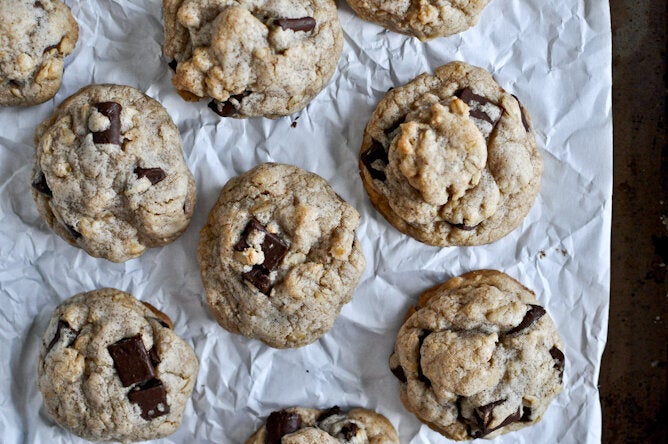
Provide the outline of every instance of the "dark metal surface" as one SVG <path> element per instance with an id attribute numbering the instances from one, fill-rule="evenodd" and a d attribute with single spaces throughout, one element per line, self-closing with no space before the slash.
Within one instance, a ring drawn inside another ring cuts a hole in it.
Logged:
<path id="1" fill-rule="evenodd" d="M 667 231 L 668 223 L 666 193 L 668 189 L 666 134 L 666 24 L 667 2 L 663 0 L 612 0 L 613 65 L 614 176 L 611 275 L 611 301 L 608 342 L 603 358 L 600 385 L 603 414 L 603 443 L 668 443 L 666 407 L 668 352 L 666 329 L 668 242 Z"/>

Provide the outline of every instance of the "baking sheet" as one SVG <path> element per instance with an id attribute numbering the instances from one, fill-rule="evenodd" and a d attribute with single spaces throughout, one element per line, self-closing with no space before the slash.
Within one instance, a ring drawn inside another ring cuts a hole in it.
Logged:
<path id="1" fill-rule="evenodd" d="M 388 357 L 405 313 L 422 291 L 453 276 L 476 269 L 491 268 L 503 270 L 534 290 L 553 318 L 565 343 L 565 388 L 538 425 L 495 439 L 499 443 L 595 443 L 601 440 L 601 418 L 597 382 L 608 322 L 612 165 L 611 76 L 611 35 L 608 2 L 601 0 L 492 0 L 476 27 L 458 35 L 425 43 L 361 21 L 343 1 L 337 1 L 346 44 L 337 71 L 328 87 L 302 112 L 282 119 L 220 119 L 202 103 L 185 103 L 174 91 L 162 52 L 161 2 L 154 0 L 67 1 L 80 25 L 80 37 L 75 52 L 68 58 L 63 84 L 55 99 L 37 107 L 0 109 L 0 352 L 0 442 L 83 442 L 57 426 L 45 412 L 37 385 L 36 365 L 41 337 L 55 306 L 75 293 L 107 286 L 119 288 L 156 305 L 173 318 L 176 332 L 192 344 L 201 362 L 197 383 L 178 432 L 160 442 L 242 443 L 271 411 L 292 405 L 362 407 L 379 410 L 397 426 L 402 443 L 449 443 L 402 408 L 397 381 L 388 369 Z M 358 175 L 357 156 L 367 119 L 386 91 L 454 59 L 487 68 L 505 89 L 518 96 L 531 115 L 545 163 L 542 191 L 524 224 L 505 238 L 488 246 L 440 249 L 421 244 L 395 231 L 370 205 Z M 331 331 L 313 344 L 296 350 L 274 350 L 257 341 L 228 333 L 216 324 L 206 307 L 196 259 L 198 233 L 224 182 L 264 161 L 290 163 L 324 176 L 341 196 L 358 209 L 363 219 L 358 231 L 368 265 L 352 302 L 346 305 Z M 91 257 L 61 240 L 41 221 L 30 194 L 34 129 L 62 100 L 88 84 L 105 82 L 132 85 L 162 102 L 182 132 L 187 162 L 196 177 L 199 202 L 190 228 L 178 241 L 120 265 Z"/>

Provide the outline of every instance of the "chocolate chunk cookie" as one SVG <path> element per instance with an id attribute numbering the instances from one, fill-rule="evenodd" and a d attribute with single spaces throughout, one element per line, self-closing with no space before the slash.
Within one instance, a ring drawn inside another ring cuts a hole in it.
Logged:
<path id="1" fill-rule="evenodd" d="M 343 412 L 336 406 L 329 409 L 321 410 L 309 408 L 295 407 L 271 413 L 266 422 L 258 431 L 247 440 L 245 444 L 336 444 L 340 443 L 359 444 L 399 444 L 399 438 L 392 424 L 382 415 L 370 410 L 359 408 L 353 409 L 348 412 Z"/>
<path id="2" fill-rule="evenodd" d="M 458 62 L 453 62 L 438 68 L 433 75 L 423 74 L 404 86 L 392 89 L 379 104 L 366 127 L 359 159 L 360 174 L 373 206 L 397 229 L 424 243 L 439 246 L 486 244 L 499 239 L 517 227 L 528 213 L 539 191 L 543 165 L 528 115 L 516 97 L 505 92 L 486 70 Z"/>
<path id="3" fill-rule="evenodd" d="M 213 98 L 208 107 L 223 117 L 241 117 L 264 116 L 273 118 L 290 114 L 302 109 L 324 88 L 334 72 L 342 49 L 342 33 L 335 4 L 332 0 L 296 0 L 274 1 L 263 0 L 252 2 L 233 0 L 214 1 L 210 0 L 163 0 L 165 24 L 165 54 L 174 70 L 173 84 L 186 100 L 197 100 L 207 97 Z"/>
<path id="4" fill-rule="evenodd" d="M 380 25 L 397 32 L 417 37 L 423 41 L 442 36 L 449 36 L 463 31 L 477 24 L 480 15 L 490 0 L 472 0 L 468 1 L 450 0 L 396 0 L 392 1 L 380 0 L 347 0 L 350 5 L 361 18 Z"/>
<path id="5" fill-rule="evenodd" d="M 78 26 L 68 7 L 61 0 L 1 0 L 0 5 L 0 106 L 35 105 L 51 99 L 60 88 L 64 67 L 63 59 L 72 52 L 78 39 Z"/>
<path id="6" fill-rule="evenodd" d="M 38 381 L 47 411 L 57 423 L 79 436 L 89 440 L 102 440 L 133 441 L 155 439 L 171 434 L 178 429 L 198 371 L 197 358 L 190 346 L 173 332 L 171 319 L 148 303 L 142 303 L 128 294 L 118 290 L 108 288 L 75 295 L 56 308 L 44 336 L 38 363 Z"/>
<path id="7" fill-rule="evenodd" d="M 469 272 L 428 290 L 422 295 L 418 306 L 410 311 L 398 334 L 394 352 L 390 358 L 390 368 L 401 384 L 401 398 L 406 408 L 431 428 L 451 439 L 462 440 L 489 438 L 535 424 L 540 420 L 552 399 L 562 391 L 562 381 L 565 362 L 561 340 L 551 318 L 537 302 L 534 293 L 504 273 L 491 270 Z"/>
<path id="8" fill-rule="evenodd" d="M 359 223 L 359 213 L 336 194 L 325 180 L 316 175 L 290 165 L 266 163 L 230 180 L 223 189 L 201 233 L 198 251 L 202 277 L 210 309 L 217 321 L 229 331 L 261 340 L 270 346 L 279 348 L 303 346 L 314 341 L 331 327 L 344 304 L 350 300 L 365 266 L 365 260 L 355 233 Z"/>
<path id="9" fill-rule="evenodd" d="M 40 215 L 58 235 L 92 255 L 119 262 L 139 256 L 148 248 L 164 245 L 174 240 L 188 227 L 196 200 L 194 180 L 184 161 L 179 131 L 162 105 L 134 88 L 115 85 L 92 85 L 81 90 L 63 102 L 52 116 L 36 129 L 32 190 Z"/>

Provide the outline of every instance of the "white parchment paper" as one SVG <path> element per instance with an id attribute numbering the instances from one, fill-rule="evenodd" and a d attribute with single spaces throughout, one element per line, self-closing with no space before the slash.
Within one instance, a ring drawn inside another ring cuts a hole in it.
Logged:
<path id="1" fill-rule="evenodd" d="M 170 71 L 162 54 L 163 36 L 160 0 L 66 0 L 80 25 L 80 37 L 74 54 L 68 58 L 63 84 L 55 99 L 34 108 L 0 108 L 0 443 L 65 443 L 82 441 L 56 425 L 45 412 L 37 386 L 36 365 L 41 338 L 54 307 L 76 293 L 107 286 L 119 288 L 159 307 L 175 320 L 175 330 L 193 346 L 201 362 L 197 384 L 178 432 L 161 442 L 242 443 L 272 410 L 294 405 L 374 408 L 388 417 L 398 429 L 402 443 L 443 443 L 449 441 L 420 423 L 400 403 L 398 383 L 388 369 L 388 358 L 406 311 L 424 290 L 455 275 L 481 268 L 501 269 L 532 289 L 553 318 L 565 342 L 565 388 L 538 425 L 496 439 L 497 443 L 600 443 L 601 419 L 597 382 L 608 321 L 612 162 L 611 82 L 611 37 L 608 2 L 601 0 L 492 0 L 475 28 L 459 35 L 425 43 L 361 21 L 342 0 L 337 1 L 346 44 L 331 84 L 302 112 L 282 119 L 223 120 L 206 108 L 206 102 L 184 103 L 170 84 Z M 456 59 L 489 69 L 503 88 L 518 96 L 531 115 L 545 162 L 542 191 L 525 222 L 506 238 L 487 246 L 441 249 L 420 244 L 392 228 L 370 205 L 358 174 L 357 157 L 364 127 L 376 104 L 390 87 L 402 85 L 422 73 Z M 363 219 L 358 232 L 368 265 L 352 302 L 345 306 L 331 331 L 313 344 L 296 350 L 277 350 L 221 329 L 207 310 L 196 258 L 197 235 L 224 182 L 264 161 L 288 162 L 325 177 L 340 195 L 359 210 Z M 30 193 L 34 129 L 61 101 L 89 83 L 123 83 L 147 92 L 166 107 L 182 133 L 187 161 L 196 178 L 199 202 L 190 228 L 178 241 L 120 265 L 94 258 L 60 240 L 40 219 Z"/>

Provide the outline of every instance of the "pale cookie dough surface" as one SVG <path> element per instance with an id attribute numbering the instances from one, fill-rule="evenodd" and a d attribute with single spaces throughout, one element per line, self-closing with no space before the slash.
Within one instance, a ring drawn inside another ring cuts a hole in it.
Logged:
<path id="1" fill-rule="evenodd" d="M 262 427 L 245 442 L 247 444 L 399 444 L 399 438 L 392 424 L 382 415 L 370 410 L 359 408 L 344 412 L 336 406 L 329 409 L 322 410 L 300 407 L 293 407 L 272 413 Z"/>
<path id="2" fill-rule="evenodd" d="M 529 211 L 539 191 L 543 165 L 528 115 L 515 97 L 505 92 L 486 70 L 454 61 L 437 69 L 433 75 L 423 74 L 404 86 L 392 89 L 378 105 L 365 130 L 360 156 L 360 173 L 371 202 L 394 227 L 422 242 L 439 246 L 486 244 L 499 239 L 517 227 Z"/>
<path id="3" fill-rule="evenodd" d="M 51 99 L 59 89 L 63 74 L 64 64 L 63 59 L 74 50 L 78 37 L 78 26 L 68 7 L 60 0 L 1 0 L 0 5 L 0 106 L 22 106 L 38 104 Z"/>
<path id="4" fill-rule="evenodd" d="M 175 334 L 168 317 L 153 307 L 142 303 L 130 295 L 118 290 L 107 288 L 76 295 L 62 303 L 55 311 L 43 338 L 38 365 L 38 381 L 47 411 L 57 423 L 79 436 L 89 440 L 139 441 L 163 437 L 177 430 L 194 385 L 198 369 L 197 357 L 189 345 Z"/>
<path id="5" fill-rule="evenodd" d="M 198 251 L 200 268 L 210 310 L 218 322 L 229 331 L 258 339 L 273 347 L 298 347 L 313 342 L 331 327 L 344 304 L 350 300 L 365 266 L 365 260 L 355 233 L 359 223 L 359 213 L 338 196 L 324 179 L 297 167 L 280 164 L 266 163 L 230 180 L 224 187 L 201 232 Z"/>
<path id="6" fill-rule="evenodd" d="M 421 295 L 419 306 L 410 311 L 398 334 L 393 354 L 390 358 L 390 368 L 401 384 L 401 398 L 406 408 L 433 429 L 451 439 L 466 440 L 482 437 L 490 438 L 535 424 L 540 420 L 552 399 L 561 392 L 564 364 L 563 346 L 551 318 L 537 302 L 534 293 L 504 273 L 491 270 L 482 270 L 461 275 L 431 289 Z"/>
<path id="7" fill-rule="evenodd" d="M 449 36 L 463 31 L 477 24 L 480 15 L 490 0 L 391 0 L 347 0 L 350 5 L 361 18 L 380 25 L 397 32 L 417 37 L 422 41 L 442 36 Z"/>
<path id="8" fill-rule="evenodd" d="M 115 85 L 92 85 L 81 90 L 63 102 L 51 117 L 36 129 L 33 177 L 33 195 L 41 216 L 58 235 L 92 255 L 119 262 L 139 256 L 148 248 L 164 245 L 176 239 L 188 226 L 194 209 L 196 197 L 194 179 L 184 160 L 179 131 L 162 105 L 134 88 Z"/>
<path id="9" fill-rule="evenodd" d="M 175 68 L 173 84 L 186 100 L 197 100 L 207 97 L 214 99 L 209 106 L 221 116 L 243 117 L 264 116 L 273 118 L 291 114 L 302 109 L 325 87 L 335 70 L 342 50 L 343 37 L 335 4 L 332 0 L 163 0 L 165 27 L 165 54 Z"/>

